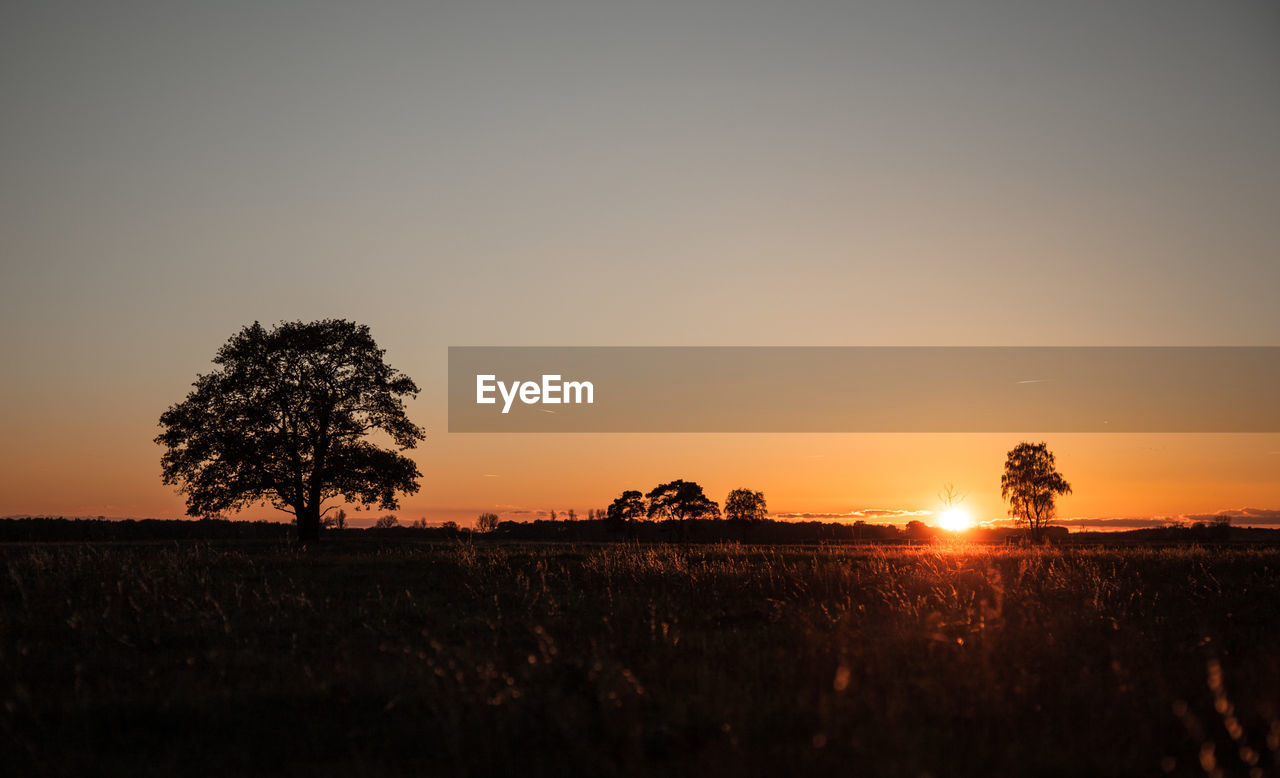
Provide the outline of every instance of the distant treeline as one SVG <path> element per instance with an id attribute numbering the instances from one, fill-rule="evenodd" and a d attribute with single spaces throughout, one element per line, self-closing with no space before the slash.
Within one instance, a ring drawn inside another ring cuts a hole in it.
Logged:
<path id="1" fill-rule="evenodd" d="M 0 518 L 0 542 L 63 542 L 171 540 L 292 540 L 296 534 L 292 524 L 261 521 L 237 521 L 221 519 L 127 519 L 40 517 Z"/>
<path id="2" fill-rule="evenodd" d="M 1147 528 L 1116 532 L 1082 531 L 1072 533 L 1070 537 L 1074 542 L 1107 542 L 1113 540 L 1121 540 L 1131 542 L 1156 543 L 1251 542 L 1280 543 L 1280 528 L 1235 527 L 1224 521 L 1215 523 L 1198 522 L 1188 526 L 1174 526 Z"/>
<path id="3" fill-rule="evenodd" d="M 502 522 L 487 536 L 495 538 L 526 541 L 549 540 L 577 542 L 606 542 L 620 540 L 647 542 L 668 542 L 675 541 L 712 542 L 729 541 L 770 544 L 878 542 L 883 543 L 925 542 L 951 534 L 916 521 L 905 527 L 857 522 L 852 524 L 835 522 L 760 520 L 743 522 L 711 519 L 678 521 L 617 523 L 606 520 L 572 522 L 540 520 L 529 522 Z M 977 542 L 1001 542 L 1021 536 L 1021 531 L 1012 529 L 982 529 L 966 533 L 965 538 Z M 1065 538 L 1067 534 L 1064 528 L 1058 535 Z"/>
<path id="4" fill-rule="evenodd" d="M 927 541 L 945 533 L 917 522 L 905 527 L 858 522 L 854 524 L 765 520 L 745 522 L 718 520 L 699 520 L 620 523 L 601 519 L 568 521 L 540 520 L 529 522 L 502 521 L 490 531 L 482 532 L 449 524 L 442 526 L 403 526 L 325 529 L 324 536 L 420 539 L 472 539 L 530 541 L 591 542 L 633 541 L 646 542 L 707 542 L 734 541 L 756 543 L 889 542 Z M 66 542 L 168 540 L 293 540 L 295 531 L 291 524 L 262 521 L 244 521 L 220 519 L 127 519 L 40 517 L 0 519 L 0 542 Z M 1000 542 L 1020 534 L 1015 529 L 973 530 L 965 536 L 975 541 Z"/>
<path id="5" fill-rule="evenodd" d="M 404 527 L 325 529 L 327 537 L 435 540 L 472 539 L 524 541 L 593 542 L 735 542 L 773 544 L 834 543 L 895 543 L 928 542 L 938 538 L 954 538 L 974 542 L 995 544 L 1019 541 L 1024 532 L 1013 528 L 972 529 L 959 536 L 915 522 L 905 527 L 862 523 L 805 522 L 766 520 L 755 521 L 693 520 L 682 522 L 634 522 L 623 525 L 605 520 L 502 522 L 487 533 L 452 525 L 440 527 Z M 164 541 L 169 540 L 294 540 L 292 524 L 262 521 L 153 519 L 127 520 L 50 517 L 0 518 L 0 542 Z M 1113 532 L 1078 532 L 1068 535 L 1066 528 L 1052 527 L 1048 539 L 1057 542 L 1280 542 L 1280 529 L 1241 528 L 1222 525 L 1198 525 L 1187 527 L 1166 527 Z"/>

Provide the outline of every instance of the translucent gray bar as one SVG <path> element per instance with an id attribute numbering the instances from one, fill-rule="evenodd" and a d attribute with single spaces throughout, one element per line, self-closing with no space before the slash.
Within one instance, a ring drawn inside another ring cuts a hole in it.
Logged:
<path id="1" fill-rule="evenodd" d="M 449 431 L 457 432 L 1280 432 L 1280 347 L 450 347 L 449 352 Z M 539 384 L 505 400 L 497 381 L 509 388 L 518 381 Z M 495 376 L 486 380 L 493 403 L 477 403 L 477 376 Z M 589 405 L 582 385 L 563 392 L 569 382 L 591 385 Z"/>

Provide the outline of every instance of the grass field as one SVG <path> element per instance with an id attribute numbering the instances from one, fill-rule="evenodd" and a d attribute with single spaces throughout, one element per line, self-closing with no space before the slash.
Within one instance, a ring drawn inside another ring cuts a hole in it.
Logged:
<path id="1" fill-rule="evenodd" d="M 610 546 L 337 543 L 307 553 L 279 544 L 29 545 L 0 547 L 0 758 L 9 774 L 439 774 L 446 775 L 819 774 L 908 776 L 1077 775 L 1275 775 L 1280 751 L 1280 550 L 1265 548 L 1113 548 Z"/>

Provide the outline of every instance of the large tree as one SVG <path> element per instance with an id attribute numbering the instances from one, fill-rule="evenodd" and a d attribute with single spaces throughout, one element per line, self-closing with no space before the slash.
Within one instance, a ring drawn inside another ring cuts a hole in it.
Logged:
<path id="1" fill-rule="evenodd" d="M 676 480 L 656 487 L 647 494 L 648 506 L 647 514 L 651 518 L 672 519 L 678 521 L 707 518 L 719 518 L 720 513 L 718 504 L 705 496 L 702 486 L 694 482 Z"/>
<path id="2" fill-rule="evenodd" d="M 1002 498 L 1010 503 L 1009 514 L 1022 526 L 1026 527 L 1032 539 L 1039 541 L 1055 514 L 1055 501 L 1057 496 L 1071 493 L 1071 486 L 1057 470 L 1054 456 L 1045 443 L 1034 443 L 1022 442 L 1008 452 L 1003 475 L 1001 480 Z"/>
<path id="3" fill-rule="evenodd" d="M 217 370 L 198 376 L 188 397 L 162 413 L 156 442 L 166 447 L 162 462 L 164 484 L 175 485 L 186 495 L 188 515 L 205 517 L 263 502 L 294 516 L 301 542 L 317 540 L 327 502 L 335 499 L 390 510 L 398 508 L 397 492 L 416 493 L 420 473 L 415 463 L 402 453 L 424 438 L 424 432 L 407 418 L 402 398 L 416 396 L 419 387 L 409 378 L 389 366 L 366 326 L 330 318 L 314 322 L 284 322 L 269 331 L 256 322 L 232 336 L 213 358 Z M 366 439 L 370 433 L 381 433 L 395 448 L 381 447 Z"/>

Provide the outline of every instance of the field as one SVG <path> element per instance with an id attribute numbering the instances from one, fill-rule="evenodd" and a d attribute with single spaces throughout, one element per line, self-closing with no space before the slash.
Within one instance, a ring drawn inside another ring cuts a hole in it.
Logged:
<path id="1" fill-rule="evenodd" d="M 1277 774 L 1280 747 L 1280 550 L 1262 547 L 1177 548 L 803 547 L 337 542 L 307 553 L 278 543 L 58 544 L 0 545 L 0 759 L 9 774 L 161 774 L 452 775 L 821 774 L 908 776 Z"/>

